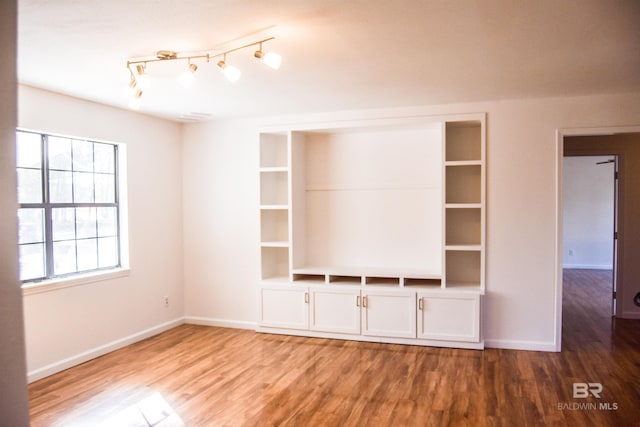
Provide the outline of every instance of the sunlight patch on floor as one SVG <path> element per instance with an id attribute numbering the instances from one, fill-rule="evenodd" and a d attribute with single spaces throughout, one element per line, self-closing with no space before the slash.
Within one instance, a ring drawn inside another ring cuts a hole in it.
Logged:
<path id="1" fill-rule="evenodd" d="M 159 393 L 155 393 L 139 402 L 124 409 L 99 425 L 101 427 L 184 427 L 185 425 L 181 419 Z"/>

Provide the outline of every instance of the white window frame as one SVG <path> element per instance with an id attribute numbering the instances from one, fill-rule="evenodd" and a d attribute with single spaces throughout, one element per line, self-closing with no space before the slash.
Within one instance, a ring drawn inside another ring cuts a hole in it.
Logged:
<path id="1" fill-rule="evenodd" d="M 117 193 L 118 227 L 119 257 L 119 265 L 111 268 L 102 268 L 46 278 L 38 281 L 26 281 L 22 282 L 23 295 L 28 295 L 108 280 L 128 276 L 130 272 L 129 259 L 128 219 L 127 166 L 127 146 L 123 143 L 101 140 L 90 138 L 65 135 L 23 128 L 17 128 L 16 132 L 23 132 L 34 133 L 39 135 L 88 141 L 94 143 L 110 144 L 116 146 L 116 169 Z M 44 170 L 45 164 L 40 165 Z M 19 203 L 18 207 L 23 206 Z"/>

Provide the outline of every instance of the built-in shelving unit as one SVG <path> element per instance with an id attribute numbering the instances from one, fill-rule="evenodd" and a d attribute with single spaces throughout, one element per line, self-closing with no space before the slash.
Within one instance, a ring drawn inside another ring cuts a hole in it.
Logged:
<path id="1" fill-rule="evenodd" d="M 484 293 L 485 229 L 485 114 L 460 116 L 396 119 L 351 123 L 344 122 L 308 127 L 268 130 L 260 133 L 260 210 L 261 290 L 259 331 L 267 332 L 430 345 L 482 348 L 480 325 L 480 298 Z"/>
<path id="2" fill-rule="evenodd" d="M 287 132 L 280 133 L 264 133 L 260 135 L 260 215 L 262 275 L 262 280 L 288 280 L 290 267 L 289 208 L 289 137 Z"/>
<path id="3" fill-rule="evenodd" d="M 485 145 L 484 116 L 476 120 L 447 121 L 444 125 L 444 182 L 445 195 L 443 219 L 444 240 L 443 251 L 443 281 L 447 288 L 461 288 L 476 289 L 484 293 L 485 213 Z"/>

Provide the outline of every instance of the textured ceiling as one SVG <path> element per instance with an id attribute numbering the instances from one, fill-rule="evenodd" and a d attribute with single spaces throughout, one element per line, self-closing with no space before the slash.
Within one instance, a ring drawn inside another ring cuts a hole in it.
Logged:
<path id="1" fill-rule="evenodd" d="M 227 82 L 213 63 L 200 63 L 194 87 L 184 90 L 175 79 L 184 63 L 154 63 L 147 66 L 154 85 L 144 93 L 141 112 L 177 120 L 195 113 L 214 118 L 254 115 L 302 113 L 362 108 L 380 108 L 503 99 L 630 92 L 640 92 L 640 0 L 539 0 L 533 1 L 481 0 L 261 0 L 19 0 L 19 37 L 18 72 L 20 83 L 124 108 L 128 105 L 121 91 L 130 78 L 125 64 L 128 58 L 152 56 L 156 51 L 166 49 L 188 52 L 229 48 L 275 35 L 276 39 L 264 47 L 280 52 L 284 59 L 280 71 L 271 70 L 252 60 L 252 49 L 231 54 L 228 59 L 244 72 L 241 80 L 234 84 Z"/>

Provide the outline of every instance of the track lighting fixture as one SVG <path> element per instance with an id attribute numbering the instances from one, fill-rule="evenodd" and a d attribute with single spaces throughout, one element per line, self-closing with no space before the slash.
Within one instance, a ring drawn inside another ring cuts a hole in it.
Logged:
<path id="1" fill-rule="evenodd" d="M 151 84 L 149 76 L 146 72 L 146 66 L 141 64 L 136 66 L 136 76 L 135 78 L 137 83 L 137 87 L 141 89 L 145 89 L 149 88 Z"/>
<path id="2" fill-rule="evenodd" d="M 139 110 L 141 106 L 141 104 L 142 90 L 139 89 L 130 97 L 129 102 L 129 108 L 133 109 L 134 110 Z"/>
<path id="3" fill-rule="evenodd" d="M 275 38 L 271 37 L 221 52 L 206 52 L 194 54 L 180 54 L 173 51 L 165 50 L 157 51 L 155 57 L 149 58 L 130 59 L 127 63 L 127 68 L 130 73 L 130 80 L 125 90 L 130 100 L 129 106 L 134 109 L 139 109 L 141 104 L 142 90 L 149 88 L 151 84 L 147 70 L 148 63 L 178 60 L 188 60 L 187 68 L 178 78 L 178 83 L 187 88 L 192 86 L 198 66 L 191 60 L 201 60 L 207 63 L 211 62 L 214 58 L 221 58 L 216 64 L 229 81 L 235 82 L 241 77 L 241 71 L 227 62 L 227 55 L 252 46 L 258 46 L 258 50 L 254 51 L 254 57 L 258 59 L 265 65 L 276 70 L 280 67 L 282 59 L 280 55 L 274 52 L 263 52 L 263 44 Z"/>
<path id="4" fill-rule="evenodd" d="M 263 52 L 262 47 L 262 43 L 259 43 L 259 49 L 253 55 L 260 60 L 264 64 L 269 67 L 273 69 L 279 69 L 282 60 L 281 55 L 274 52 Z"/>
<path id="5" fill-rule="evenodd" d="M 123 91 L 125 98 L 130 98 L 134 96 L 136 92 L 136 89 L 137 83 L 133 75 L 130 81 Z"/>
<path id="6" fill-rule="evenodd" d="M 222 59 L 216 64 L 222 71 L 226 78 L 230 81 L 234 83 L 241 77 L 241 71 L 235 67 L 226 63 L 226 53 Z"/>
<path id="7" fill-rule="evenodd" d="M 188 68 L 179 76 L 178 80 L 181 85 L 186 88 L 190 88 L 192 85 L 195 78 L 195 73 L 197 70 L 197 65 L 189 62 Z"/>

